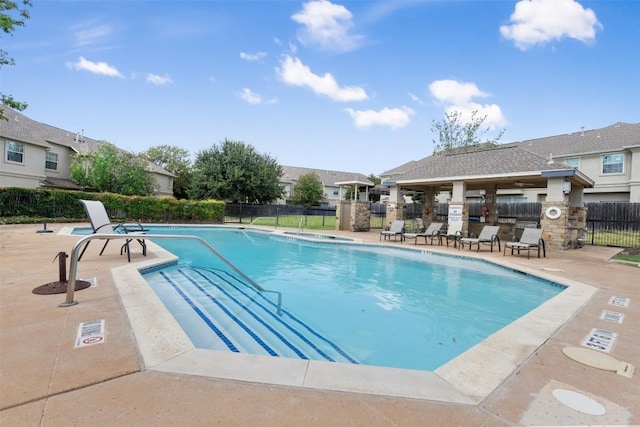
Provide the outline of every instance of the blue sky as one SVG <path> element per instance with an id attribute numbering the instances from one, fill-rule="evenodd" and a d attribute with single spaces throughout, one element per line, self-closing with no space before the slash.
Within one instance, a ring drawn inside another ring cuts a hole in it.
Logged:
<path id="1" fill-rule="evenodd" d="M 501 142 L 517 141 L 603 127 L 619 121 L 634 123 L 640 122 L 640 1 L 508 0 L 427 1 L 411 0 L 383 1 L 203 1 L 44 1 L 34 0 L 30 19 L 11 36 L 2 36 L 2 46 L 17 63 L 0 71 L 0 91 L 30 105 L 23 113 L 35 120 L 112 143 L 135 153 L 164 143 L 188 149 L 193 155 L 227 138 L 245 142 L 284 165 L 377 174 L 433 152 L 432 122 L 442 120 L 446 111 L 479 112 L 494 131 L 505 129 Z"/>

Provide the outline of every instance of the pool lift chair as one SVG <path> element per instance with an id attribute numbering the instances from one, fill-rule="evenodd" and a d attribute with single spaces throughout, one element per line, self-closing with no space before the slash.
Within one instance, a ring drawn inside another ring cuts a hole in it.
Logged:
<path id="1" fill-rule="evenodd" d="M 414 244 L 417 244 L 418 238 L 424 238 L 426 245 L 427 243 L 428 238 L 432 246 L 435 238 L 440 246 L 442 243 L 441 229 L 442 229 L 445 223 L 436 222 L 432 222 L 423 232 L 413 233 L 404 233 L 404 239 L 415 239 Z"/>
<path id="2" fill-rule="evenodd" d="M 494 244 L 497 244 L 499 252 L 501 249 L 500 240 L 498 235 L 500 226 L 487 226 L 486 224 L 483 228 L 477 238 L 461 238 L 460 241 L 461 247 L 468 243 L 470 251 L 473 245 L 477 245 L 477 252 L 479 252 L 480 243 L 489 244 L 491 248 L 491 253 L 493 251 Z"/>
<path id="3" fill-rule="evenodd" d="M 388 230 L 382 230 L 380 236 L 380 240 L 385 240 L 389 239 L 393 236 L 395 241 L 399 235 L 402 244 L 404 237 L 405 225 L 403 220 L 394 220 Z"/>
<path id="4" fill-rule="evenodd" d="M 141 245 L 143 255 L 146 256 L 146 244 L 144 238 L 140 237 L 147 231 L 140 222 L 132 223 L 126 223 L 112 224 L 105 208 L 102 202 L 93 200 L 79 200 L 83 205 L 90 222 L 94 234 L 132 234 L 132 239 L 126 239 L 120 250 L 121 256 L 123 251 L 127 253 L 127 257 L 129 262 L 131 261 L 130 242 L 135 240 Z M 78 258 L 79 262 L 88 246 L 91 241 L 89 240 L 82 250 Z M 105 237 L 106 241 L 99 255 L 102 255 L 107 245 L 111 239 Z"/>
<path id="5" fill-rule="evenodd" d="M 543 229 L 533 228 L 525 228 L 519 240 L 509 242 L 505 242 L 503 255 L 505 257 L 507 248 L 511 248 L 511 255 L 513 255 L 516 249 L 519 256 L 521 250 L 527 250 L 527 259 L 530 259 L 530 252 L 532 248 L 536 248 L 538 258 L 540 258 L 541 250 L 542 250 L 543 257 L 546 257 L 546 251 L 544 239 L 542 237 Z"/>

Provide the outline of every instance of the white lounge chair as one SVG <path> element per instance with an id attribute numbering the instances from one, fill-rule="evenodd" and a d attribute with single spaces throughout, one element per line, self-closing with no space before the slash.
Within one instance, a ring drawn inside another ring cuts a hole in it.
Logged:
<path id="1" fill-rule="evenodd" d="M 449 246 L 449 241 L 453 241 L 455 247 L 459 247 L 458 243 L 463 236 L 462 231 L 463 222 L 459 221 L 449 223 L 446 233 L 441 233 L 441 238 L 443 237 L 446 239 L 447 247 Z"/>
<path id="2" fill-rule="evenodd" d="M 425 231 L 417 233 L 404 233 L 404 239 L 415 239 L 414 244 L 417 244 L 418 238 L 424 238 L 426 245 L 429 238 L 430 244 L 433 245 L 433 240 L 436 239 L 438 240 L 438 244 L 442 245 L 441 230 L 445 223 L 431 222 Z"/>
<path id="3" fill-rule="evenodd" d="M 546 251 L 544 239 L 542 237 L 543 229 L 535 228 L 525 228 L 519 240 L 511 242 L 505 242 L 505 244 L 503 256 L 506 255 L 507 248 L 511 248 L 511 254 L 513 255 L 516 249 L 519 256 L 521 250 L 527 250 L 527 258 L 530 259 L 530 252 L 532 248 L 537 248 L 537 255 L 540 259 L 540 254 L 542 249 L 543 256 L 546 257 Z"/>
<path id="4" fill-rule="evenodd" d="M 380 236 L 380 240 L 384 239 L 385 240 L 389 239 L 393 236 L 395 241 L 399 235 L 401 243 L 404 239 L 404 220 L 394 220 L 388 230 L 382 230 Z"/>
<path id="5" fill-rule="evenodd" d="M 146 244 L 144 240 L 141 236 L 147 231 L 140 223 L 126 223 L 112 224 L 105 208 L 102 202 L 93 200 L 79 200 L 83 205 L 88 217 L 93 230 L 93 234 L 132 234 L 132 239 L 126 239 L 120 250 L 121 255 L 124 250 L 127 254 L 128 260 L 130 263 L 130 242 L 135 239 L 140 243 L 144 256 L 146 256 Z M 91 241 L 89 240 L 82 250 L 78 259 L 79 262 Z M 107 245 L 111 239 L 105 237 L 106 241 L 99 255 L 102 255 Z"/>
<path id="6" fill-rule="evenodd" d="M 501 249 L 500 240 L 498 235 L 500 226 L 484 226 L 477 238 L 461 238 L 460 241 L 461 245 L 469 244 L 469 250 L 471 250 L 472 246 L 475 245 L 477 246 L 477 251 L 479 251 L 480 243 L 489 244 L 491 248 L 491 253 L 493 250 L 493 246 L 497 243 L 499 252 Z"/>

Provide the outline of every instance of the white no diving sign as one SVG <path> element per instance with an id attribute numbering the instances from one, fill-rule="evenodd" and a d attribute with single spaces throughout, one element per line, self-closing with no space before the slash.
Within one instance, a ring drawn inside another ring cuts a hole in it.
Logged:
<path id="1" fill-rule="evenodd" d="M 105 320 L 103 319 L 80 323 L 79 325 L 76 339 L 75 348 L 104 343 L 105 341 Z"/>

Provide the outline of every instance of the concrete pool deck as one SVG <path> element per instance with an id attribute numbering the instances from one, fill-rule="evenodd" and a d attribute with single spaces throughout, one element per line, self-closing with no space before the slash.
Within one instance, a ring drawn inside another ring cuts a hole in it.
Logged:
<path id="1" fill-rule="evenodd" d="M 103 256 L 98 256 L 101 244 L 92 243 L 79 266 L 78 278 L 95 278 L 96 286 L 75 293 L 76 306 L 60 308 L 64 295 L 34 295 L 31 289 L 58 280 L 58 263 L 52 259 L 60 250 L 69 253 L 78 236 L 36 232 L 41 225 L 0 226 L 0 425 L 208 425 L 516 425 L 626 425 L 640 423 L 640 382 L 637 374 L 630 378 L 583 365 L 566 358 L 561 351 L 566 346 L 578 346 L 594 327 L 618 333 L 609 355 L 640 367 L 640 269 L 607 261 L 619 249 L 588 246 L 574 251 L 549 251 L 547 258 L 529 259 L 482 250 L 478 256 L 502 264 L 519 267 L 557 281 L 574 283 L 574 296 L 545 308 L 533 318 L 523 319 L 518 330 L 504 330 L 486 340 L 484 347 L 476 348 L 434 372 L 372 369 L 342 371 L 338 364 L 272 358 L 268 367 L 251 355 L 211 354 L 190 347 L 139 287 L 131 267 L 156 263 L 166 255 L 152 244 L 147 258 L 133 252 L 131 265 L 120 255 L 118 242 L 111 242 Z M 568 389 L 589 396 L 605 408 L 604 415 L 590 415 L 563 405 L 551 395 L 554 389 Z M 105 342 L 75 348 L 79 323 L 105 319 Z M 379 233 L 321 232 L 379 244 Z M 608 322 L 600 318 L 604 310 L 625 314 L 622 323 Z M 452 248 L 418 245 L 420 249 L 456 254 L 463 253 Z M 627 308 L 608 304 L 613 296 L 628 298 Z M 413 242 L 383 242 L 391 246 L 414 247 Z M 476 254 L 465 249 L 464 256 Z M 143 299 L 130 299 L 132 293 Z"/>

